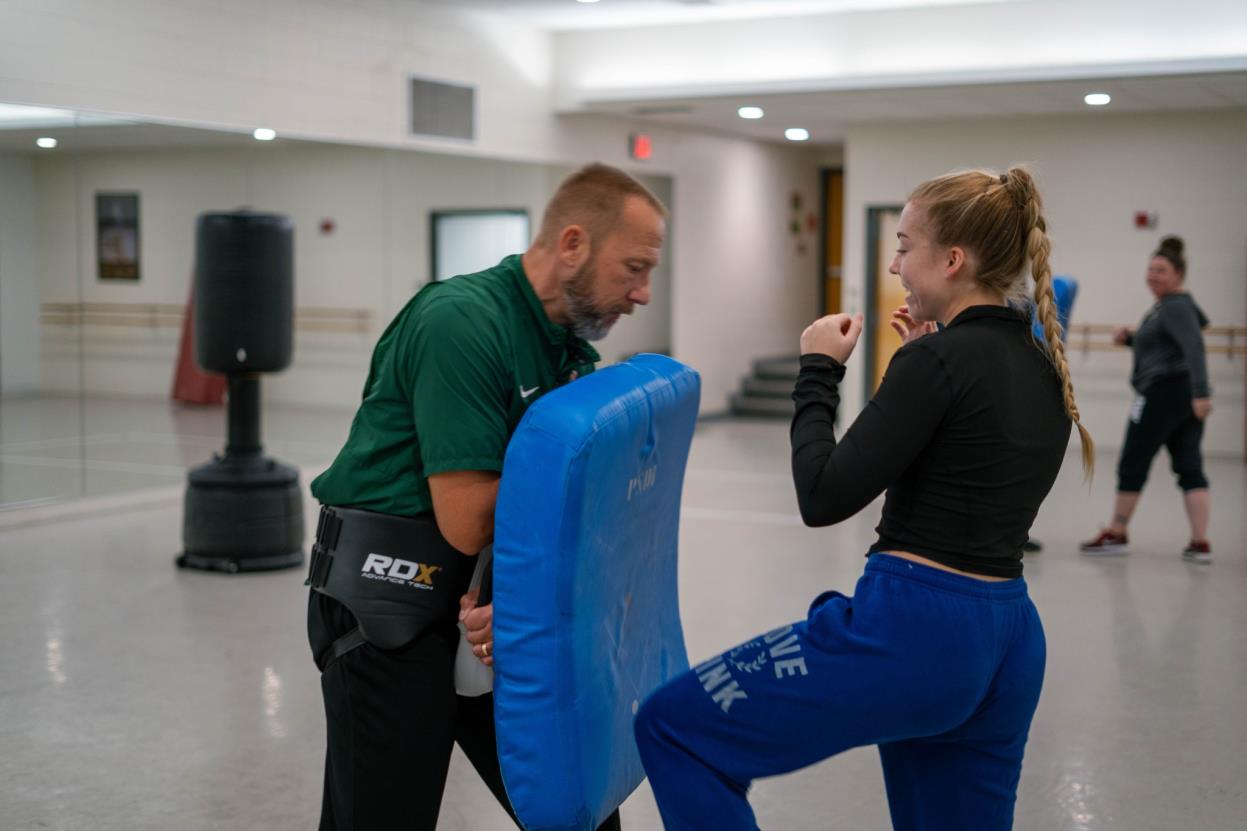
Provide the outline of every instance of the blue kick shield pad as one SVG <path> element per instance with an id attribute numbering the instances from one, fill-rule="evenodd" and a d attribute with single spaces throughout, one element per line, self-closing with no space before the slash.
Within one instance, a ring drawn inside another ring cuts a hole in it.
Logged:
<path id="1" fill-rule="evenodd" d="M 1063 333 L 1063 340 L 1068 340 L 1068 329 L 1073 306 L 1078 292 L 1078 283 L 1074 278 L 1062 275 L 1055 275 L 1052 281 L 1054 298 L 1059 320 Z M 1046 343 L 1046 339 L 1041 322 L 1037 318 L 1032 308 L 1032 326 L 1036 339 L 1041 343 Z"/>
<path id="2" fill-rule="evenodd" d="M 677 542 L 682 483 L 699 405 L 700 381 L 696 371 L 668 357 L 646 354 L 591 374 L 542 397 L 526 413 L 508 445 L 496 508 L 493 576 L 494 696 L 498 751 L 504 784 L 517 816 L 528 831 L 594 831 L 645 778 L 633 736 L 633 718 L 640 701 L 665 681 L 689 668 L 677 603 Z"/>

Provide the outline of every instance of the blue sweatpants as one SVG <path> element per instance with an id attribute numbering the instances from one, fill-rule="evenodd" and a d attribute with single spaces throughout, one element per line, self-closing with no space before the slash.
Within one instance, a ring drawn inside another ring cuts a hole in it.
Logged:
<path id="1" fill-rule="evenodd" d="M 879 745 L 892 822 L 897 831 L 998 831 L 1010 829 L 1028 729 L 1039 698 L 1045 663 L 1045 641 L 1041 623 L 1021 578 L 1003 582 L 982 581 L 882 554 L 871 556 L 852 598 L 830 591 L 816 598 L 805 620 L 775 630 L 717 656 L 661 687 L 646 700 L 634 722 L 638 747 L 667 831 L 757 829 L 746 793 L 753 779 L 794 771 L 856 746 Z"/>

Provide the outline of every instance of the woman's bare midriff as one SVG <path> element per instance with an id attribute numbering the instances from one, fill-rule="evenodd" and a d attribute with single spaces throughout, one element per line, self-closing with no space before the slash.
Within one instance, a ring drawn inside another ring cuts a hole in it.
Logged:
<path id="1" fill-rule="evenodd" d="M 922 556 L 910 552 L 890 550 L 875 552 L 885 554 L 914 562 L 940 570 L 988 582 L 1004 582 L 1013 578 L 1008 578 L 978 574 L 953 568 L 936 562 Z"/>

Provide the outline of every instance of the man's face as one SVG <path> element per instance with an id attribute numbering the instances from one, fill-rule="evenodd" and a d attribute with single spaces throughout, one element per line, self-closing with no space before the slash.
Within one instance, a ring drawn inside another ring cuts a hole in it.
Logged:
<path id="1" fill-rule="evenodd" d="M 665 222 L 659 213 L 640 197 L 628 197 L 618 224 L 607 232 L 601 243 L 593 242 L 590 257 L 565 286 L 564 293 L 571 327 L 574 333 L 585 340 L 595 341 L 604 339 L 621 315 L 631 314 L 637 305 L 647 305 L 651 297 L 650 280 L 652 271 L 657 267 L 665 234 Z"/>

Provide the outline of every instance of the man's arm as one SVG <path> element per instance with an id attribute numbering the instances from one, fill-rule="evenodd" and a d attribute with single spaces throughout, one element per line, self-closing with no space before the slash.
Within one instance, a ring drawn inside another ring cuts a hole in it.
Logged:
<path id="1" fill-rule="evenodd" d="M 494 514 L 500 478 L 496 471 L 451 471 L 430 475 L 428 480 L 436 522 L 441 533 L 449 543 L 463 554 L 474 556 L 492 542 L 494 534 Z"/>
<path id="2" fill-rule="evenodd" d="M 471 308 L 454 298 L 443 300 L 436 296 L 425 306 L 406 356 L 403 376 L 411 379 L 410 398 L 421 463 L 427 478 L 436 522 L 443 537 L 460 552 L 473 557 L 492 541 L 494 507 L 508 436 L 506 417 L 509 376 L 501 358 L 503 349 L 473 317 Z"/>
<path id="3" fill-rule="evenodd" d="M 474 556 L 492 542 L 494 533 L 494 514 L 500 478 L 498 473 L 491 471 L 452 471 L 431 475 L 428 480 L 438 528 L 449 543 L 463 554 Z M 488 651 L 493 642 L 492 623 L 492 604 L 478 606 L 477 589 L 462 597 L 460 619 L 466 630 L 465 637 L 479 659 L 487 666 L 493 666 L 493 658 Z"/>

